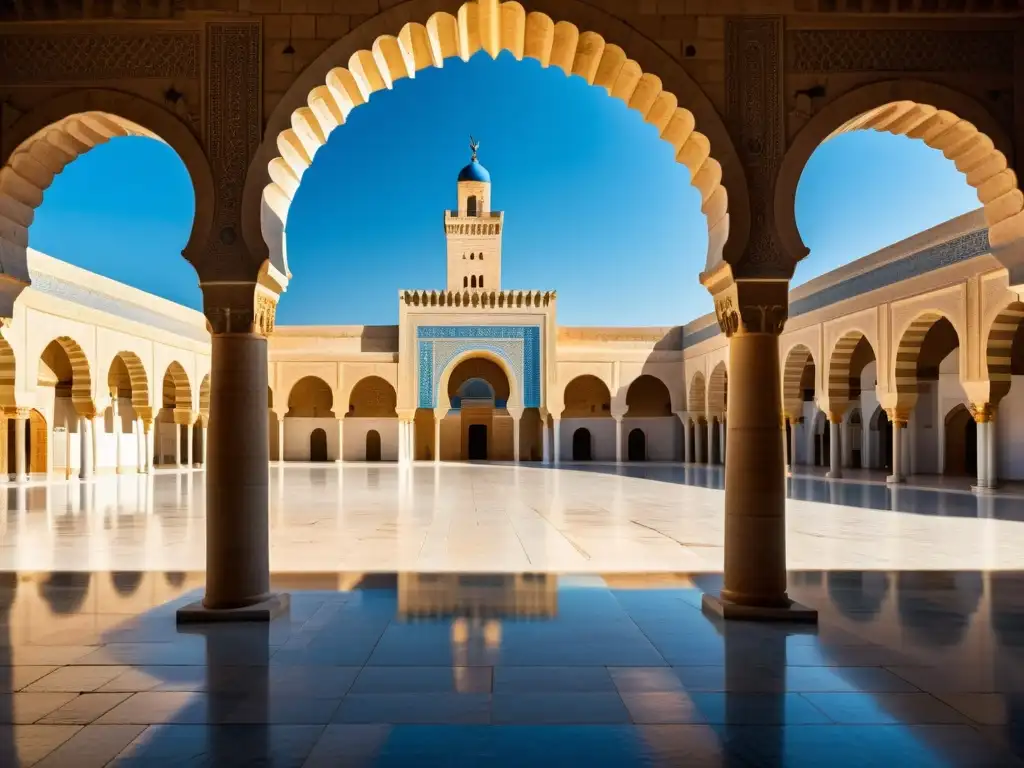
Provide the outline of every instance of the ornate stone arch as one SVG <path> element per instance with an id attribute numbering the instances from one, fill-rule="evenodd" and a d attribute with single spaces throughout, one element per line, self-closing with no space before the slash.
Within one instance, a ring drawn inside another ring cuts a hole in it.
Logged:
<path id="1" fill-rule="evenodd" d="M 123 350 L 114 355 L 108 368 L 108 380 L 110 375 L 109 370 L 114 366 L 114 361 L 119 359 L 125 366 L 127 370 L 131 389 L 131 398 L 132 406 L 140 418 L 149 418 L 151 414 L 151 404 L 148 377 L 145 367 L 141 359 L 135 352 Z"/>
<path id="2" fill-rule="evenodd" d="M 192 389 L 186 372 L 183 366 L 176 361 L 172 361 L 168 366 L 165 372 L 164 379 L 170 377 L 173 385 L 175 403 L 174 410 L 179 411 L 191 412 L 192 408 Z"/>
<path id="3" fill-rule="evenodd" d="M 625 416 L 629 417 L 642 416 L 672 416 L 674 409 L 674 404 L 670 387 L 661 377 L 650 373 L 644 373 L 632 380 L 627 387 L 624 399 L 627 409 Z M 659 405 L 658 401 L 660 398 L 665 398 Z"/>
<path id="4" fill-rule="evenodd" d="M 893 379 L 895 384 L 897 396 L 897 409 L 902 412 L 908 412 L 916 403 L 919 391 L 917 368 L 922 346 L 928 333 L 939 320 L 946 319 L 952 326 L 961 345 L 963 337 L 962 333 L 952 318 L 937 310 L 927 310 L 918 314 L 903 330 L 896 350 Z"/>
<path id="5" fill-rule="evenodd" d="M 707 404 L 707 412 L 709 416 L 715 416 L 722 418 L 726 415 L 727 405 L 727 383 L 728 375 L 725 361 L 720 361 L 712 371 L 708 381 Z"/>
<path id="6" fill-rule="evenodd" d="M 212 172 L 201 146 L 188 127 L 173 114 L 148 101 L 127 93 L 97 89 L 79 89 L 54 98 L 22 117 L 4 130 L 1 156 L 4 162 L 0 175 L 0 265 L 5 273 L 26 285 L 30 283 L 26 259 L 30 225 L 46 191 L 56 175 L 68 164 L 97 145 L 119 136 L 144 136 L 161 141 L 174 148 L 189 172 L 195 193 L 195 212 L 192 230 L 183 255 L 195 265 L 200 260 L 208 241 L 213 220 L 215 198 Z M 10 316 L 8 307 L 0 306 L 0 316 Z M 8 298 L 13 305 L 15 294 Z"/>
<path id="7" fill-rule="evenodd" d="M 62 336 L 53 340 L 61 347 L 67 356 L 71 367 L 72 377 L 71 400 L 76 411 L 80 416 L 92 417 L 96 410 L 92 393 L 91 368 L 87 355 L 79 344 L 69 336 Z"/>
<path id="8" fill-rule="evenodd" d="M 728 261 L 740 261 L 751 223 L 743 168 L 723 122 L 709 99 L 680 65 L 655 44 L 615 18 L 577 0 L 540 0 L 538 9 L 528 14 L 519 2 L 466 2 L 452 15 L 446 0 L 428 0 L 426 10 L 436 10 L 424 23 L 408 22 L 409 9 L 401 5 L 378 14 L 325 51 L 296 79 L 273 112 L 247 177 L 243 209 L 243 227 L 249 248 L 257 254 L 267 249 L 271 264 L 287 276 L 286 235 L 287 214 L 304 172 L 333 130 L 344 123 L 351 110 L 366 102 L 372 94 L 428 66 L 441 67 L 445 58 L 457 56 L 467 60 L 480 49 L 495 57 L 504 49 L 520 59 L 525 56 L 582 77 L 635 108 L 674 148 L 677 160 L 689 168 L 693 185 L 700 190 L 709 233 L 708 270 L 720 262 L 728 243 Z M 554 16 L 580 20 L 589 31 L 582 32 L 572 21 L 554 21 L 543 9 L 548 8 Z M 634 59 L 617 43 L 628 44 Z"/>
<path id="9" fill-rule="evenodd" d="M 1011 166 L 1012 143 L 997 121 L 983 106 L 964 94 L 939 84 L 907 79 L 899 79 L 870 84 L 846 93 L 823 107 L 805 126 L 790 145 L 777 177 L 774 203 L 775 219 L 781 241 L 795 263 L 808 253 L 797 228 L 794 208 L 797 185 L 808 160 L 818 146 L 833 136 L 854 130 L 871 129 L 922 140 L 930 147 L 940 150 L 965 175 L 967 183 L 976 189 L 979 201 L 984 207 L 993 249 L 1024 237 L 1024 199 Z"/>
<path id="10" fill-rule="evenodd" d="M 989 384 L 989 402 L 996 405 L 1009 391 L 1012 377 L 1011 360 L 1012 347 L 1015 336 L 1024 321 L 1024 302 L 1015 301 L 1010 303 L 997 314 L 988 330 L 986 337 L 986 359 Z"/>
<path id="11" fill-rule="evenodd" d="M 829 408 L 834 411 L 842 413 L 850 401 L 851 397 L 851 388 L 850 384 L 853 373 L 851 365 L 855 351 L 860 343 L 866 343 L 871 350 L 873 357 L 877 361 L 877 355 L 871 344 L 869 336 L 860 330 L 850 330 L 838 339 L 833 348 L 829 361 L 827 384 Z"/>
<path id="12" fill-rule="evenodd" d="M 579 417 L 594 418 L 610 418 L 612 398 L 611 391 L 606 381 L 596 374 L 583 373 L 573 377 L 567 382 L 562 394 L 560 416 L 568 418 Z M 588 405 L 600 407 L 588 413 L 584 411 L 582 407 L 573 408 L 573 406 L 583 406 Z"/>
<path id="13" fill-rule="evenodd" d="M 695 421 L 706 414 L 707 408 L 706 383 L 703 372 L 697 371 L 691 379 L 688 391 L 688 411 Z"/>
<path id="14" fill-rule="evenodd" d="M 209 421 L 210 405 L 210 388 L 211 384 L 210 379 L 210 375 L 208 372 L 203 378 L 200 386 L 199 397 L 199 410 L 204 423 Z M 268 404 L 272 404 L 272 391 L 268 391 Z"/>
<path id="15" fill-rule="evenodd" d="M 507 359 L 505 351 L 499 348 L 489 348 L 484 346 L 479 348 L 469 349 L 451 358 L 443 369 L 435 384 L 433 408 L 446 411 L 451 407 L 448 393 L 450 377 L 461 362 L 474 357 L 480 357 L 492 361 L 502 369 L 508 381 L 510 390 L 507 408 L 522 407 L 522 384 L 517 377 L 512 363 Z M 427 407 L 421 402 L 419 407 Z"/>
<path id="16" fill-rule="evenodd" d="M 805 344 L 796 344 L 786 353 L 783 369 L 783 402 L 784 410 L 790 417 L 799 419 L 802 415 L 803 400 L 802 382 L 807 365 L 816 366 L 816 362 L 810 349 Z"/>

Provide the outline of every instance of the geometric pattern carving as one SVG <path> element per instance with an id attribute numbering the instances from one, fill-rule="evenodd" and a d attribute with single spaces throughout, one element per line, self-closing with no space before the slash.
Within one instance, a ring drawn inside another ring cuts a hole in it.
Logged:
<path id="1" fill-rule="evenodd" d="M 18 85 L 149 78 L 198 78 L 200 70 L 200 34 L 197 30 L 161 31 L 140 27 L 139 32 L 95 33 L 86 32 L 43 34 L 24 33 L 0 35 L 0 82 Z"/>
<path id="2" fill-rule="evenodd" d="M 799 299 L 789 301 L 789 317 L 795 317 L 900 282 L 911 277 L 965 261 L 989 252 L 988 229 L 982 228 L 920 250 L 896 261 L 885 264 Z M 692 333 L 684 333 L 682 348 L 686 349 L 717 336 L 720 331 L 718 324 L 711 324 Z"/>
<path id="3" fill-rule="evenodd" d="M 540 330 L 537 325 L 525 326 L 417 326 L 418 358 L 418 408 L 435 408 L 437 403 L 437 387 L 444 369 L 458 356 L 468 351 L 487 351 L 502 358 L 512 371 L 522 395 L 523 407 L 540 407 Z"/>
<path id="4" fill-rule="evenodd" d="M 890 30 L 848 30 L 798 30 L 787 33 L 788 70 L 795 73 L 828 72 L 953 72 L 959 73 L 1013 72 L 1013 33 L 996 31 Z"/>
<path id="5" fill-rule="evenodd" d="M 751 223 L 750 238 L 744 263 L 758 265 L 752 270 L 743 270 L 740 276 L 749 277 L 789 271 L 775 237 L 772 211 L 775 179 L 785 150 L 784 118 L 781 106 L 782 74 L 780 63 L 782 20 L 778 17 L 743 17 L 728 19 L 726 25 L 726 73 L 727 115 L 740 157 L 746 170 L 751 207 Z"/>

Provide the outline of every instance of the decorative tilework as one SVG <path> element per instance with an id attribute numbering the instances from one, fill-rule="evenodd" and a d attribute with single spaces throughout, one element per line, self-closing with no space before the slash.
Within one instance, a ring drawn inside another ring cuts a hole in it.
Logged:
<path id="1" fill-rule="evenodd" d="M 921 250 L 896 261 L 890 262 L 794 301 L 790 302 L 789 317 L 795 317 L 902 281 L 911 277 L 956 264 L 989 252 L 988 229 L 980 229 Z M 682 348 L 686 349 L 717 336 L 720 330 L 716 322 L 690 333 L 684 332 Z"/>
<path id="2" fill-rule="evenodd" d="M 540 330 L 538 326 L 486 326 L 419 326 L 416 331 L 418 344 L 418 382 L 419 386 L 418 405 L 422 408 L 435 408 L 437 403 L 437 387 L 444 369 L 458 356 L 470 351 L 487 351 L 503 359 L 512 371 L 521 392 L 524 407 L 540 407 Z"/>

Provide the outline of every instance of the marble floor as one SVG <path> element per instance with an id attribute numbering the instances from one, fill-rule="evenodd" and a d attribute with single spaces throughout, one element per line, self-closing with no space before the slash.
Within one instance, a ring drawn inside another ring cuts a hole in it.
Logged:
<path id="1" fill-rule="evenodd" d="M 446 466 L 291 465 L 272 468 L 271 514 L 274 587 L 292 595 L 290 612 L 267 625 L 176 626 L 175 609 L 202 594 L 204 474 L 190 472 L 5 487 L 0 497 L 0 766 L 96 766 L 729 766 L 1024 766 L 1024 498 L 1010 491 L 988 496 L 922 487 L 890 489 L 867 480 L 833 483 L 810 476 L 789 480 L 789 594 L 820 611 L 817 627 L 724 622 L 701 611 L 701 594 L 721 588 L 722 470 L 664 465 Z"/>
<path id="2" fill-rule="evenodd" d="M 670 465 L 567 465 L 557 470 L 538 466 L 466 465 L 287 465 L 271 468 L 271 565 L 275 572 L 363 571 L 640 572 L 659 571 L 718 572 L 723 566 L 722 470 L 717 468 Z M 790 478 L 787 514 L 789 565 L 796 570 L 866 569 L 895 570 L 967 569 L 984 570 L 1024 569 L 1024 497 L 1018 494 L 981 496 L 949 489 L 889 488 L 874 482 L 833 482 L 811 476 Z M 205 566 L 203 472 L 163 473 L 147 476 L 106 476 L 90 482 L 40 482 L 0 489 L 0 571 L 199 571 Z"/>

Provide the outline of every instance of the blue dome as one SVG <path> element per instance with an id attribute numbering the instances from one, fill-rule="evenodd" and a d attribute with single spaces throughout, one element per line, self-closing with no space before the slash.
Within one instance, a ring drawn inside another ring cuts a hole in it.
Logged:
<path id="1" fill-rule="evenodd" d="M 489 172 L 477 161 L 473 160 L 460 171 L 458 178 L 459 182 L 467 181 L 489 183 L 491 181 Z"/>

